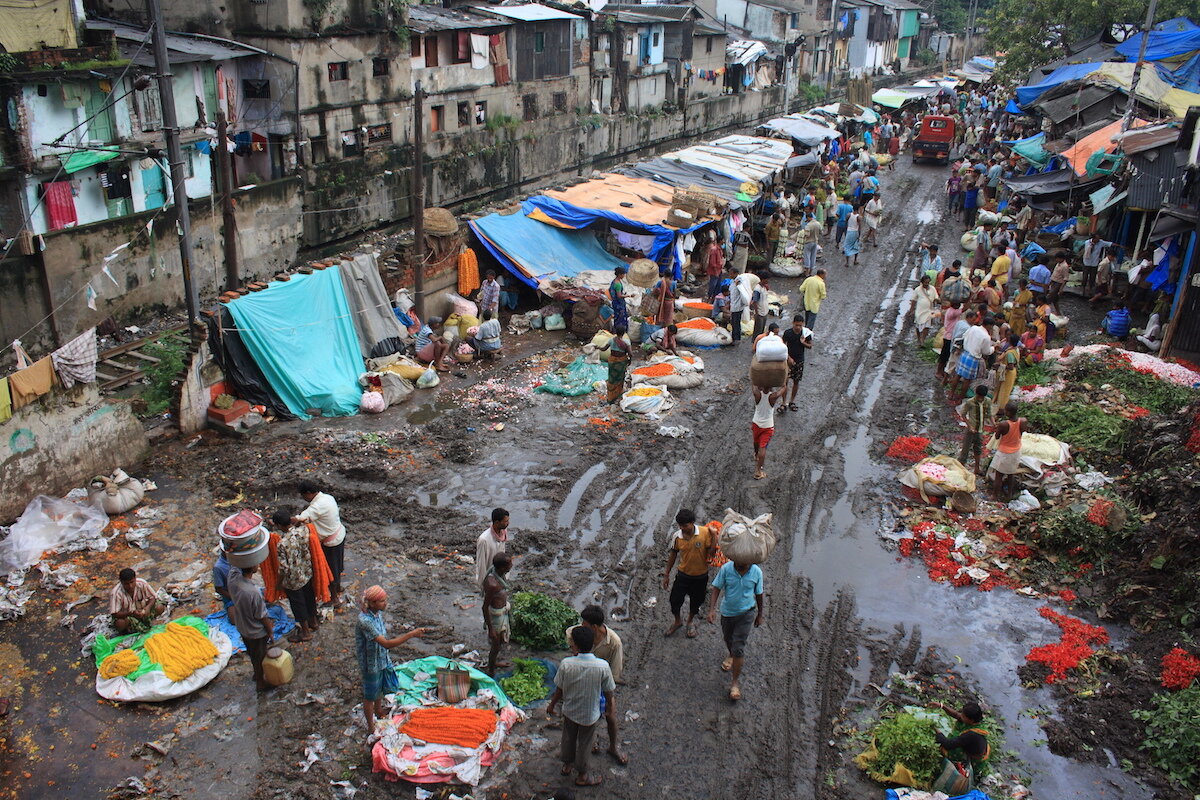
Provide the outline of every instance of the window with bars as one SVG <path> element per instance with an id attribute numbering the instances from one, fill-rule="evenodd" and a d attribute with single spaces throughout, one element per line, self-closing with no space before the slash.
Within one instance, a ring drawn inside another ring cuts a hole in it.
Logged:
<path id="1" fill-rule="evenodd" d="M 390 75 L 390 60 L 387 58 L 381 58 L 377 57 L 372 59 L 372 67 L 373 77 L 382 77 Z"/>
<path id="2" fill-rule="evenodd" d="M 523 121 L 532 121 L 538 118 L 538 103 L 536 94 L 531 93 L 522 96 Z"/>
<path id="3" fill-rule="evenodd" d="M 392 140 L 392 127 L 390 123 L 386 123 L 367 127 L 367 144 L 390 144 Z"/>
<path id="4" fill-rule="evenodd" d="M 332 82 L 348 80 L 348 62 L 342 61 L 340 62 L 331 62 L 327 64 L 328 80 Z"/>

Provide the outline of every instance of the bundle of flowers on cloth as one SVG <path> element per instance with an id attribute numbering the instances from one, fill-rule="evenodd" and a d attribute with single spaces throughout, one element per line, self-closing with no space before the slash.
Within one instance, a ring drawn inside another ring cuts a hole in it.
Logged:
<path id="1" fill-rule="evenodd" d="M 372 749 L 373 770 L 394 781 L 404 780 L 416 783 L 450 783 L 478 784 L 485 768 L 495 763 L 506 736 L 514 724 L 525 719 L 527 715 L 511 703 L 497 682 L 477 669 L 442 657 L 430 656 L 393 667 L 400 687 L 390 698 L 395 712 L 376 729 L 379 736 Z M 438 696 L 438 669 L 465 669 L 470 679 L 470 691 L 466 699 L 455 704 L 444 703 Z"/>
<path id="2" fill-rule="evenodd" d="M 186 616 L 162 625 L 156 625 L 146 633 L 110 639 L 102 635 L 96 638 L 92 651 L 97 668 L 96 691 L 102 698 L 123 702 L 155 702 L 183 696 L 209 683 L 225 667 L 232 653 L 231 641 L 221 630 L 196 617 Z"/>

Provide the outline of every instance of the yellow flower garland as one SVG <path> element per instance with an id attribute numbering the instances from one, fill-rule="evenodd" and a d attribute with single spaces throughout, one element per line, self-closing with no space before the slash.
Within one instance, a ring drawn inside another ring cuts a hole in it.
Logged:
<path id="1" fill-rule="evenodd" d="M 194 671 L 210 664 L 218 657 L 217 649 L 207 637 L 195 628 L 172 622 L 167 624 L 166 629 L 147 638 L 144 644 L 145 650 L 152 661 L 159 664 L 169 679 L 176 682 L 188 678 Z"/>
<path id="2" fill-rule="evenodd" d="M 125 676 L 137 669 L 140 665 L 140 657 L 131 649 L 126 649 L 114 653 L 105 658 L 99 669 L 100 676 L 105 679 Z"/>

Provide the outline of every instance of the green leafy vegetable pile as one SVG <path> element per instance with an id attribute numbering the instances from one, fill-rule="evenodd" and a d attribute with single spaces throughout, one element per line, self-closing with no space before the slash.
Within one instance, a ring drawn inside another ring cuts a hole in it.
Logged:
<path id="1" fill-rule="evenodd" d="M 1195 390 L 1163 380 L 1154 375 L 1138 371 L 1118 356 L 1082 359 L 1070 372 L 1072 380 L 1097 385 L 1111 385 L 1122 393 L 1129 402 L 1157 413 L 1174 413 L 1185 407 L 1198 396 Z"/>
<path id="2" fill-rule="evenodd" d="M 542 699 L 549 693 L 545 683 L 545 677 L 548 672 L 547 668 L 540 662 L 534 659 L 516 658 L 514 662 L 514 675 L 500 680 L 501 687 L 511 702 L 518 706 L 524 706 Z"/>
<path id="3" fill-rule="evenodd" d="M 870 765 L 872 772 L 890 776 L 897 762 L 906 766 L 917 780 L 927 783 L 935 777 L 935 773 L 941 765 L 942 756 L 934 734 L 935 728 L 931 721 L 919 719 L 908 713 L 902 713 L 881 722 L 873 731 L 878 756 Z"/>
<path id="4" fill-rule="evenodd" d="M 557 599 L 541 593 L 518 592 L 513 595 L 511 603 L 512 638 L 518 642 L 535 651 L 557 651 L 566 649 L 565 630 L 578 622 L 578 614 L 574 609 Z"/>
<path id="5" fill-rule="evenodd" d="M 1082 451 L 1095 458 L 1113 457 L 1121 452 L 1128 433 L 1129 425 L 1125 418 L 1090 403 L 1073 401 L 1053 401 L 1045 403 L 1030 403 L 1022 406 L 1020 412 L 1028 421 L 1032 431 L 1050 435 L 1067 443 L 1074 449 Z"/>
<path id="6" fill-rule="evenodd" d="M 1150 699 L 1154 709 L 1134 710 L 1131 715 L 1146 724 L 1145 737 L 1141 745 L 1155 765 L 1169 774 L 1172 780 L 1187 788 L 1188 793 L 1200 792 L 1200 686 L 1193 686 L 1182 691 L 1157 694 Z"/>

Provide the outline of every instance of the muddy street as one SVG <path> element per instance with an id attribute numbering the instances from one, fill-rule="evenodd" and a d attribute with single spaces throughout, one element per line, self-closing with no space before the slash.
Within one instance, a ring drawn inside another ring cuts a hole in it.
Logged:
<path id="1" fill-rule="evenodd" d="M 625 683 L 616 694 L 628 767 L 599 756 L 604 785 L 580 796 L 635 800 L 654 798 L 844 798 L 882 795 L 850 762 L 841 741 L 851 710 L 872 703 L 892 672 L 954 669 L 1004 721 L 1007 745 L 1027 767 L 1030 790 L 1038 798 L 1150 797 L 1116 766 L 1076 763 L 1050 753 L 1030 709 L 1054 707 L 1049 688 L 1023 689 L 1016 671 L 1030 645 L 1054 630 L 1030 601 L 1009 593 L 956 592 L 882 546 L 878 531 L 892 522 L 895 464 L 882 462 L 882 449 L 897 435 L 915 433 L 950 412 L 931 367 L 916 357 L 909 312 L 917 244 L 937 241 L 949 258 L 958 251 L 959 224 L 944 217 L 943 169 L 902 160 L 881 178 L 887 213 L 878 244 L 848 269 L 830 241 L 824 245 L 829 287 L 801 385 L 800 412 L 779 415 L 762 480 L 754 480 L 749 430 L 748 344 L 704 352 L 706 383 L 683 393 L 664 424 L 690 429 L 683 439 L 659 435 L 657 423 L 607 413 L 596 394 L 572 399 L 529 391 L 573 341 L 536 331 L 500 366 L 480 367 L 381 415 L 282 423 L 250 438 L 174 442 L 156 452 L 145 471 L 161 486 L 151 502 L 165 513 L 145 553 L 116 544 L 103 561 L 94 589 L 99 598 L 117 567 L 133 563 L 156 586 L 170 573 L 206 574 L 215 524 L 235 506 L 299 508 L 295 480 L 315 476 L 338 499 L 347 528 L 347 582 L 353 596 L 377 581 L 390 591 L 392 631 L 428 625 L 431 635 L 396 650 L 396 660 L 487 649 L 467 561 L 494 505 L 510 509 L 515 585 L 606 608 L 625 643 Z M 7 720 L 12 797 L 97 797 L 133 776 L 163 797 L 411 798 L 413 789 L 372 775 L 359 703 L 352 610 L 330 615 L 313 643 L 292 645 L 297 677 L 289 686 L 255 697 L 243 656 L 202 692 L 161 705 L 96 703 L 89 660 L 79 658 L 77 640 L 101 603 L 84 605 L 74 625 L 56 626 L 68 597 L 36 598 L 29 615 L 8 625 L 4 658 L 13 676 L 43 675 L 14 699 L 22 712 Z M 751 516 L 771 512 L 782 539 L 765 568 L 766 622 L 752 634 L 740 703 L 730 702 L 719 629 L 701 623 L 699 637 L 662 636 L 671 618 L 661 583 L 675 512 L 690 506 L 701 520 L 720 519 L 727 507 Z M 487 773 L 475 797 L 544 797 L 560 786 L 557 726 L 538 708 L 515 731 L 510 752 Z M 798 280 L 773 279 L 773 288 L 796 302 Z M 73 663 L 50 675 L 47 651 Z M 193 603 L 204 614 L 213 604 L 207 586 Z"/>

